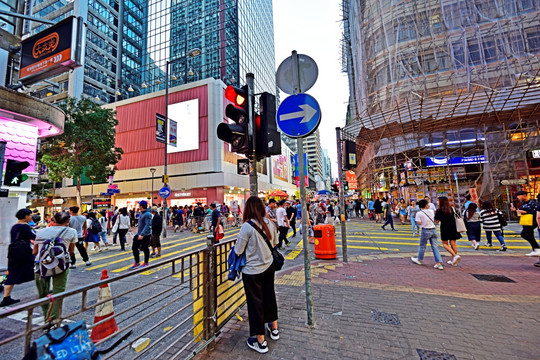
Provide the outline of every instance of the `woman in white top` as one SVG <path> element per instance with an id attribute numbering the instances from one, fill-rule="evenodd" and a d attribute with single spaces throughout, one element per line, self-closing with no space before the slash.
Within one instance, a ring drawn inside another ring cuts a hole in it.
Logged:
<path id="1" fill-rule="evenodd" d="M 242 270 L 242 274 L 247 304 L 250 329 L 250 336 L 247 340 L 247 346 L 261 354 L 269 351 L 264 334 L 268 331 L 272 340 L 279 340 L 279 334 L 277 321 L 278 315 L 274 284 L 274 277 L 275 271 L 273 263 L 273 258 L 270 247 L 275 247 L 278 242 L 276 228 L 266 216 L 264 205 L 258 197 L 252 196 L 246 201 L 243 218 L 244 222 L 240 230 L 234 251 L 238 255 L 245 254 L 246 263 Z"/>
<path id="2" fill-rule="evenodd" d="M 118 215 L 113 228 L 113 232 L 118 232 L 121 247 L 121 251 L 125 251 L 126 235 L 129 230 L 130 224 L 130 218 L 127 212 L 127 208 L 121 208 Z"/>
<path id="3" fill-rule="evenodd" d="M 438 249 L 438 244 L 435 223 L 435 215 L 434 211 L 430 209 L 427 200 L 420 200 L 418 203 L 420 210 L 415 216 L 416 222 L 421 228 L 421 234 L 419 248 L 417 257 L 411 257 L 412 261 L 417 264 L 422 265 L 427 242 L 429 241 L 436 263 L 433 267 L 443 271 L 442 258 Z"/>

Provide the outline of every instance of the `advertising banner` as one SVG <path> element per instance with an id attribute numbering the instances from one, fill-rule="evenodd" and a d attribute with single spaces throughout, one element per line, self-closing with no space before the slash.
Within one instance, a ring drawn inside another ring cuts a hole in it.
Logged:
<path id="1" fill-rule="evenodd" d="M 158 113 L 156 113 L 156 141 L 161 143 L 165 143 L 166 138 L 165 131 L 166 130 L 165 126 L 166 122 L 165 120 L 165 116 Z"/>
<path id="2" fill-rule="evenodd" d="M 296 186 L 298 187 L 300 186 L 298 158 L 298 154 L 295 154 L 294 162 L 295 166 L 295 172 Z M 307 156 L 305 152 L 304 155 L 304 159 L 305 179 L 305 185 L 309 187 L 308 173 L 307 160 Z"/>
<path id="3" fill-rule="evenodd" d="M 169 145 L 175 147 L 177 147 L 177 122 L 171 119 L 170 121 L 169 128 Z"/>
<path id="4" fill-rule="evenodd" d="M 287 182 L 288 178 L 288 174 L 287 157 L 283 155 L 277 155 L 271 157 L 272 161 L 272 169 L 274 178 Z"/>

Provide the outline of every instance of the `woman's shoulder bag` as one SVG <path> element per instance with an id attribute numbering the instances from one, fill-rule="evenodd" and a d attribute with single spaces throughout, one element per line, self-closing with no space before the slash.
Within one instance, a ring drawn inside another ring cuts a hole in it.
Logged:
<path id="1" fill-rule="evenodd" d="M 256 225 L 253 221 L 249 220 L 248 223 L 249 224 L 262 236 L 269 248 L 272 254 L 274 267 L 276 271 L 277 271 L 281 270 L 284 264 L 284 258 L 282 254 L 271 245 L 268 238 L 262 229 Z"/>

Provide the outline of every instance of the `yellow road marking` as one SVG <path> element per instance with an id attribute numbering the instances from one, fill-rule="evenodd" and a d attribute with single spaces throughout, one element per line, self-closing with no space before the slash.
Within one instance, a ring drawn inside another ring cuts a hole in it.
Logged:
<path id="1" fill-rule="evenodd" d="M 347 246 L 348 248 L 359 249 L 377 250 L 390 251 L 394 251 L 398 252 L 401 250 L 397 249 L 392 249 L 381 247 L 374 247 L 362 246 L 358 246 L 350 245 L 352 246 Z M 337 247 L 342 247 L 341 245 L 337 245 Z"/>
<path id="2" fill-rule="evenodd" d="M 86 268 L 87 271 L 89 271 L 101 268 L 128 260 L 132 259 L 132 255 L 130 255 L 117 260 L 93 266 Z M 200 237 L 196 236 L 197 238 L 193 240 L 189 241 L 182 241 L 182 239 L 178 239 L 181 240 L 175 244 L 171 246 L 167 247 L 167 249 L 170 249 L 189 244 L 199 241 L 203 241 L 207 238 L 203 237 Z M 234 233 L 226 236 L 225 238 L 237 235 Z M 124 255 L 124 253 L 119 253 L 115 256 L 120 256 Z M 190 247 L 189 249 L 191 249 L 204 244 L 201 244 L 194 247 Z M 174 252 L 174 254 L 178 254 L 180 252 Z M 191 239 L 194 237 L 190 237 L 187 239 Z M 185 248 L 184 250 L 181 251 L 185 251 Z M 164 257 L 163 255 L 162 258 Z"/>

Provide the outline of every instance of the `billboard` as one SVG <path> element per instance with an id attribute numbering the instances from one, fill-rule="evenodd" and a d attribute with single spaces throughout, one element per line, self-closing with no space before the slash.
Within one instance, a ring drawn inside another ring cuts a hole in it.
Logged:
<path id="1" fill-rule="evenodd" d="M 272 169 L 274 178 L 278 179 L 285 182 L 288 182 L 288 168 L 287 156 L 281 155 L 271 156 L 272 162 Z"/>
<path id="2" fill-rule="evenodd" d="M 83 65 L 84 59 L 85 29 L 82 18 L 71 16 L 39 33 L 26 39 L 21 42 L 21 50 L 19 80 L 26 85 L 54 76 Z"/>
<path id="3" fill-rule="evenodd" d="M 168 116 L 170 120 L 169 125 L 170 136 L 168 148 L 168 153 L 174 153 L 199 149 L 199 99 L 194 99 L 173 104 L 168 106 Z M 180 129 L 180 133 L 176 133 L 176 128 Z"/>

